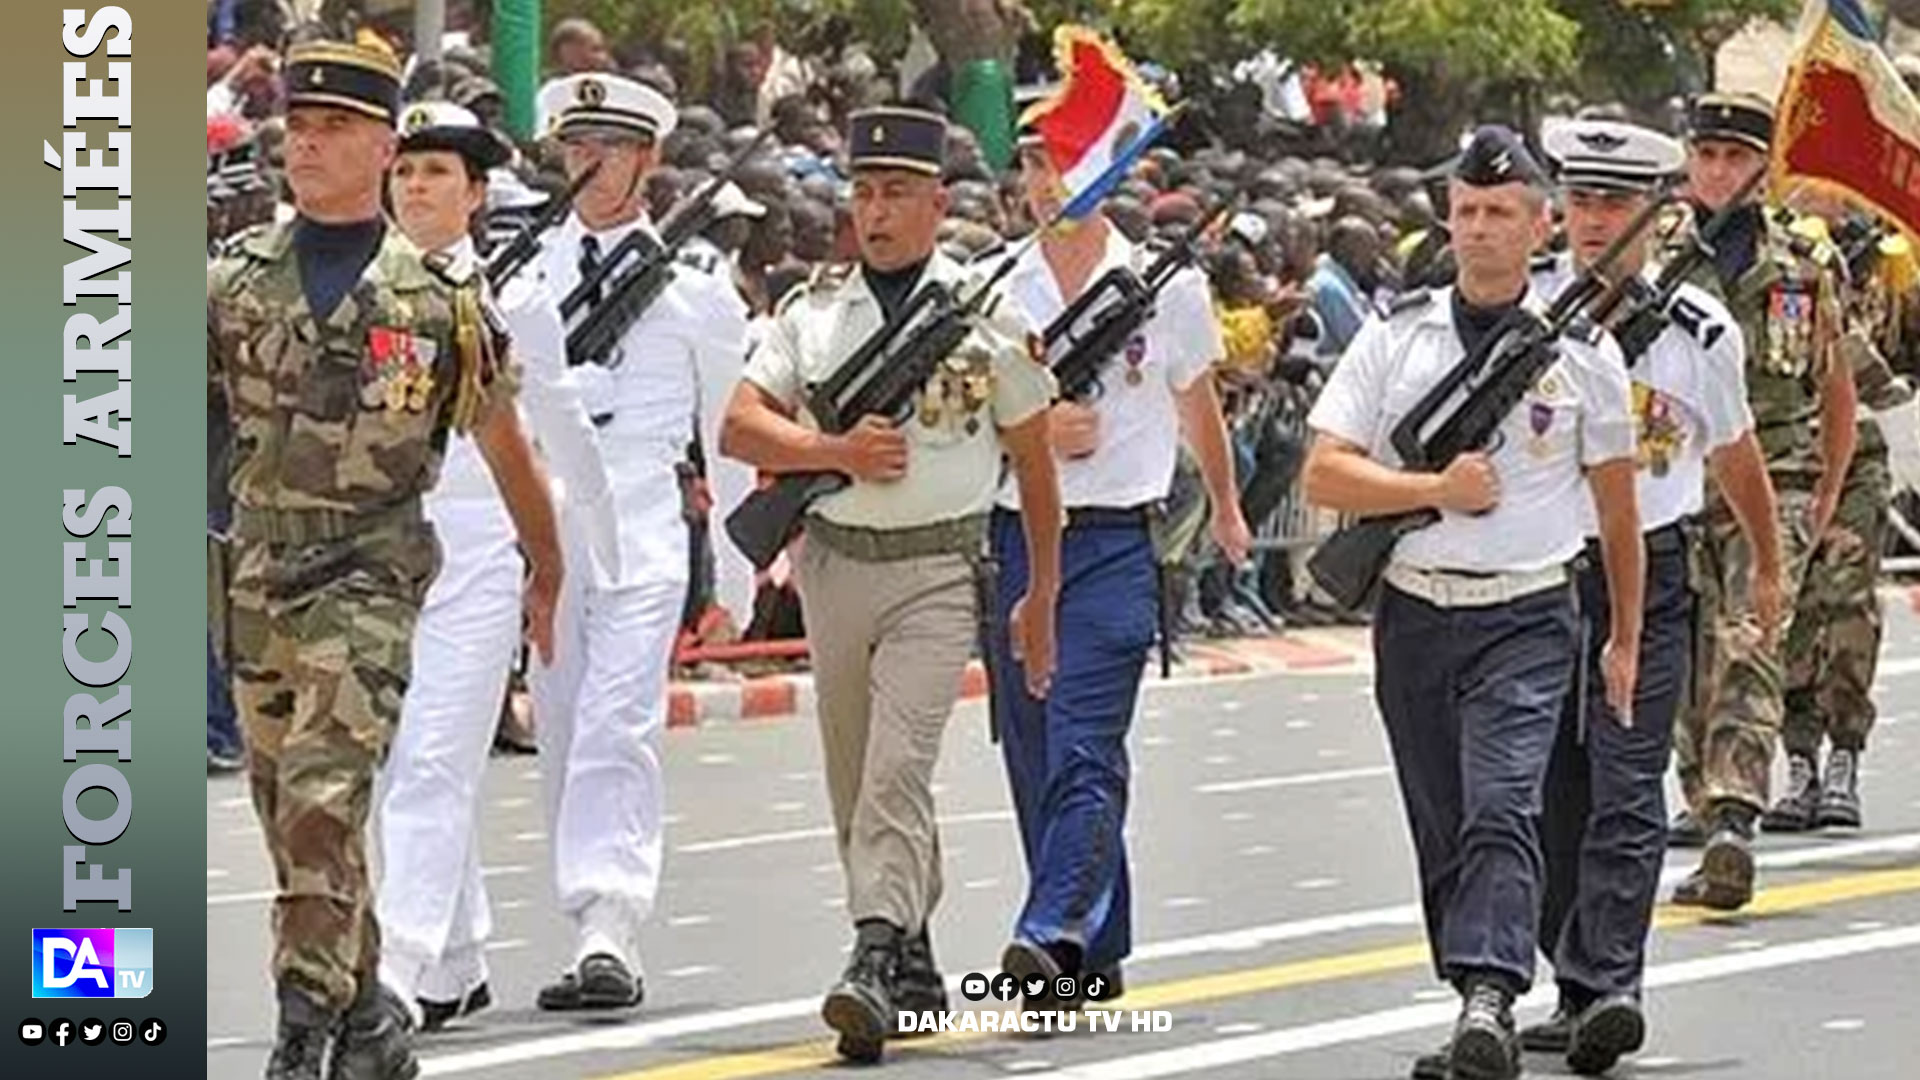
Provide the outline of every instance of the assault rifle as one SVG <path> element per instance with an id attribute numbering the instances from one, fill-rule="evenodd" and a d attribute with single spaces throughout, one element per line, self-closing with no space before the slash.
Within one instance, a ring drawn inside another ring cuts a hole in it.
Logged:
<path id="1" fill-rule="evenodd" d="M 578 194 L 600 170 L 601 163 L 595 162 L 568 184 L 562 196 L 550 199 L 534 218 L 490 259 L 484 271 L 484 276 L 491 293 L 497 296 L 507 283 L 531 262 L 541 249 L 543 235 L 565 218 Z"/>
<path id="2" fill-rule="evenodd" d="M 1092 395 L 1103 371 L 1154 313 L 1158 296 L 1179 270 L 1195 262 L 1198 241 L 1237 201 L 1227 198 L 1195 228 L 1159 254 L 1141 275 L 1128 266 L 1111 267 L 1046 327 L 1042 337 L 1048 364 L 1056 379 L 1061 400 L 1083 401 Z"/>
<path id="3" fill-rule="evenodd" d="M 561 319 L 568 322 L 583 308 L 591 308 L 568 332 L 566 345 L 568 366 L 590 363 L 613 367 L 619 365 L 616 350 L 627 330 L 643 315 L 671 281 L 680 249 L 714 222 L 712 203 L 732 176 L 773 135 L 770 128 L 738 152 L 696 194 L 674 207 L 661 224 L 657 241 L 646 229 L 634 229 L 561 301 Z M 629 255 L 637 255 L 629 269 L 618 271 Z"/>
<path id="4" fill-rule="evenodd" d="M 1013 264 L 1011 258 L 979 286 L 962 292 L 936 281 L 925 281 L 902 307 L 856 348 L 828 379 L 809 392 L 806 405 L 822 432 L 842 435 L 869 414 L 886 418 L 898 426 L 911 418 L 916 397 L 942 361 L 963 342 L 990 293 Z M 806 511 L 816 499 L 848 487 L 851 478 L 837 472 L 794 472 L 780 475 L 772 485 L 750 494 L 725 520 L 726 532 L 757 569 L 766 569 L 799 531 Z"/>
<path id="5" fill-rule="evenodd" d="M 1656 197 L 1602 255 L 1557 297 L 1543 317 L 1516 307 L 1399 422 L 1391 434 L 1391 444 L 1408 471 L 1442 472 L 1458 455 L 1487 448 L 1493 441 L 1502 423 L 1542 374 L 1558 359 L 1557 340 L 1587 309 L 1611 310 L 1626 287 L 1628 278 L 1610 284 L 1607 275 L 1631 243 L 1637 242 L 1666 201 Z M 1340 606 L 1356 609 L 1365 606 L 1376 593 L 1381 576 L 1399 538 L 1441 520 L 1439 510 L 1426 508 L 1365 518 L 1336 531 L 1310 557 L 1307 568 L 1315 581 Z"/>
<path id="6" fill-rule="evenodd" d="M 1688 231 L 1683 249 L 1667 261 L 1651 285 L 1632 277 L 1623 292 L 1619 311 L 1597 311 L 1595 319 L 1611 329 L 1631 368 L 1672 321 L 1671 309 L 1680 286 L 1692 277 L 1700 266 L 1716 255 L 1715 245 L 1735 214 L 1766 176 L 1765 170 L 1760 170 L 1717 212 L 1703 224 Z"/>

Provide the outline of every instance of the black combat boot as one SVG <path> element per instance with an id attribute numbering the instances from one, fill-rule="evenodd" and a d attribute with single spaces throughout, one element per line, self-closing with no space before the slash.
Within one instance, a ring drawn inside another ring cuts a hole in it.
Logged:
<path id="1" fill-rule="evenodd" d="M 343 1018 L 327 1072 L 327 1080 L 411 1080 L 418 1075 L 419 1066 L 412 1052 L 413 1019 L 405 1004 L 374 978 L 368 977 L 359 997 Z"/>
<path id="2" fill-rule="evenodd" d="M 1514 995 L 1503 979 L 1481 976 L 1467 982 L 1461 1014 L 1456 1023 L 1450 1046 L 1450 1077 L 1454 1080 L 1513 1080 L 1520 1075 L 1520 1048 L 1511 1011 Z"/>
<path id="3" fill-rule="evenodd" d="M 919 933 L 903 940 L 895 981 L 895 1012 L 940 1013 L 948 1012 L 948 996 L 933 954 L 928 929 L 924 927 Z M 917 1029 L 900 1037 L 907 1038 L 928 1033 L 927 1029 Z"/>
<path id="4" fill-rule="evenodd" d="M 1520 1044 L 1524 1050 L 1539 1053 L 1565 1053 L 1570 1044 L 1576 1011 L 1563 999 L 1549 1019 L 1522 1028 L 1519 1033 Z"/>
<path id="5" fill-rule="evenodd" d="M 1441 1045 L 1437 1050 L 1420 1055 L 1415 1060 L 1410 1073 L 1411 1080 L 1449 1080 L 1451 1065 L 1451 1042 Z"/>
<path id="6" fill-rule="evenodd" d="M 882 919 L 867 919 L 858 924 L 850 964 L 823 1002 L 822 1017 L 826 1024 L 840 1034 L 837 1053 L 855 1063 L 868 1064 L 880 1061 L 887 1032 L 893 1029 L 896 1018 L 896 981 L 902 946 L 901 929 Z"/>
<path id="7" fill-rule="evenodd" d="M 265 1073 L 266 1080 L 321 1080 L 327 1045 L 338 1018 L 317 1004 L 307 995 L 284 985 L 278 990 L 279 1017 L 275 1043 L 270 1054 Z"/>
<path id="8" fill-rule="evenodd" d="M 1580 1075 L 1596 1076 L 1606 1072 L 1625 1054 L 1639 1050 L 1644 1043 L 1646 1026 L 1638 1001 L 1629 995 L 1617 994 L 1603 997 L 1582 1010 L 1573 1020 L 1566 1056 L 1569 1066 Z"/>
<path id="9" fill-rule="evenodd" d="M 1789 776 L 1784 793 L 1762 818 L 1762 826 L 1768 832 L 1787 833 L 1802 832 L 1814 827 L 1816 813 L 1822 802 L 1822 787 L 1814 755 L 1789 751 L 1788 756 Z"/>
<path id="10" fill-rule="evenodd" d="M 1834 748 L 1828 757 L 1826 783 L 1815 814 L 1815 824 L 1819 827 L 1860 828 L 1863 822 L 1862 809 L 1857 789 L 1859 761 L 1859 750 Z"/>

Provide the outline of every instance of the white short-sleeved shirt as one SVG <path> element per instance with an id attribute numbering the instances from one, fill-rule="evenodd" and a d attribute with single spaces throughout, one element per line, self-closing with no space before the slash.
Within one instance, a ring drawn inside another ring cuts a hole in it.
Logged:
<path id="1" fill-rule="evenodd" d="M 616 366 L 584 365 L 570 369 L 587 411 L 594 416 L 595 438 L 608 475 L 619 526 L 619 568 L 600 567 L 594 582 L 601 588 L 621 587 L 686 573 L 685 532 L 677 469 L 694 437 L 699 411 L 699 370 L 706 364 L 723 362 L 724 354 L 741 355 L 746 349 L 747 308 L 729 281 L 687 266 L 677 266 L 674 278 L 620 340 Z M 542 252 L 542 275 L 553 297 L 565 298 L 579 282 L 582 240 L 589 232 L 575 214 L 560 226 Z M 592 234 L 604 259 L 609 256 L 629 232 L 653 227 L 643 219 Z M 608 280 L 616 280 L 624 262 Z"/>
<path id="2" fill-rule="evenodd" d="M 1505 420 L 1489 456 L 1501 484 L 1501 501 L 1481 517 L 1443 511 L 1441 521 L 1403 537 L 1396 546 L 1393 561 L 1422 569 L 1479 572 L 1520 572 L 1544 569 L 1571 559 L 1585 543 L 1581 519 L 1590 499 L 1583 469 L 1632 456 L 1634 449 L 1628 382 L 1617 344 L 1600 333 L 1590 343 L 1563 337 L 1558 361 L 1545 372 Z M 1453 323 L 1451 288 L 1433 291 L 1424 303 L 1405 304 L 1388 318 L 1370 318 L 1335 367 L 1308 419 L 1312 429 L 1365 448 L 1374 459 L 1396 467 L 1401 461 L 1389 442 L 1395 426 L 1465 355 Z M 1545 308 L 1535 292 L 1524 301 L 1535 311 Z"/>
<path id="3" fill-rule="evenodd" d="M 1204 276 L 1184 268 L 1160 291 L 1153 316 L 1104 370 L 1100 392 L 1090 401 L 1099 421 L 1099 444 L 1087 457 L 1057 461 L 1064 506 L 1128 508 L 1166 498 L 1173 478 L 1180 432 L 1175 392 L 1186 390 L 1224 355 L 1225 347 Z M 1069 306 L 1039 245 L 1027 248 L 1006 280 L 1005 293 L 1020 306 L 1041 333 Z M 1151 258 L 1109 227 L 1105 253 L 1087 280 L 1090 287 L 1113 268 L 1131 267 L 1140 272 Z M 1018 485 L 1009 477 L 1000 489 L 999 505 L 1018 510 Z"/>
<path id="4" fill-rule="evenodd" d="M 858 481 L 818 501 L 810 511 L 840 525 L 878 529 L 908 528 L 984 513 L 991 509 L 1001 475 L 1002 449 L 996 432 L 1016 426 L 1049 407 L 1054 393 L 1054 380 L 1028 344 L 1033 330 L 1018 306 L 999 298 L 989 300 L 984 316 L 918 395 L 916 414 L 904 423 L 909 458 L 904 478 L 888 483 Z M 743 377 L 811 422 L 803 407 L 807 392 L 828 379 L 885 320 L 883 309 L 858 270 L 820 274 L 788 296 L 757 339 Z M 923 272 L 923 281 L 938 281 L 952 288 L 969 288 L 977 273 L 936 252 Z"/>
<path id="5" fill-rule="evenodd" d="M 1744 373 L 1746 359 L 1743 333 L 1722 302 L 1707 291 L 1683 283 L 1669 306 L 1669 325 L 1628 370 L 1637 447 L 1637 492 L 1643 532 L 1652 532 L 1703 510 L 1708 456 L 1741 438 L 1754 424 L 1747 397 Z M 1564 254 L 1552 268 L 1534 277 L 1536 291 L 1554 297 L 1576 276 Z M 1597 533 L 1597 519 L 1590 501 L 1582 518 L 1589 536 Z"/>

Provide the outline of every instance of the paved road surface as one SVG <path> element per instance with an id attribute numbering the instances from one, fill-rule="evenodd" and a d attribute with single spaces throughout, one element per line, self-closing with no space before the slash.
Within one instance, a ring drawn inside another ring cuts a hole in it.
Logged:
<path id="1" fill-rule="evenodd" d="M 1413 1056 L 1444 1038 L 1454 999 L 1432 981 L 1420 942 L 1410 846 L 1363 665 L 1360 670 L 1240 678 L 1152 689 L 1132 740 L 1138 778 L 1132 830 L 1138 947 L 1118 1030 L 1047 1037 L 955 1034 L 890 1049 L 886 1075 L 949 1080 L 1024 1077 L 1124 1080 L 1171 1076 L 1371 1080 L 1404 1076 Z M 647 1006 L 616 1022 L 553 1018 L 532 1008 L 533 991 L 568 959 L 564 927 L 553 912 L 534 758 L 494 759 L 485 786 L 486 856 L 497 927 L 490 954 L 496 1007 L 424 1042 L 424 1076 L 485 1079 L 569 1077 L 698 1080 L 838 1071 L 816 1012 L 849 940 L 840 874 L 828 834 L 818 744 L 810 719 L 679 730 L 668 736 L 669 852 L 660 908 L 646 938 Z M 1763 840 L 1763 895 L 1741 918 L 1707 920 L 1664 908 L 1652 956 L 1650 1045 L 1615 1075 L 1695 1078 L 1909 1080 L 1920 1048 L 1920 702 L 1920 619 L 1893 604 L 1880 697 L 1884 719 L 1863 775 L 1870 827 L 1854 834 Z M 992 971 L 1024 883 L 1004 779 L 978 704 L 964 706 L 951 725 L 939 774 L 948 891 L 934 923 L 935 948 L 948 974 Z M 269 869 L 241 780 L 223 776 L 208 781 L 210 1077 L 259 1077 L 273 1021 L 266 967 Z M 1130 1009 L 1167 1012 L 1170 1030 L 1133 1032 Z M 1563 1074 L 1559 1060 L 1529 1057 L 1533 1075 Z M 1683 851 L 1668 859 L 1675 877 L 1693 860 Z M 1551 1004 L 1536 993 L 1522 1021 Z"/>

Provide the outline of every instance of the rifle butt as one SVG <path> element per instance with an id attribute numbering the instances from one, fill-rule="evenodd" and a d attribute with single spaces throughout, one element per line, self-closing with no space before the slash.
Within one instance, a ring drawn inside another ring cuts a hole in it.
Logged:
<path id="1" fill-rule="evenodd" d="M 771 486 L 757 490 L 745 498 L 727 517 L 724 524 L 727 534 L 757 570 L 766 570 L 800 531 L 806 511 L 815 500 L 845 486 L 846 481 L 836 474 L 789 474 L 778 478 Z"/>

